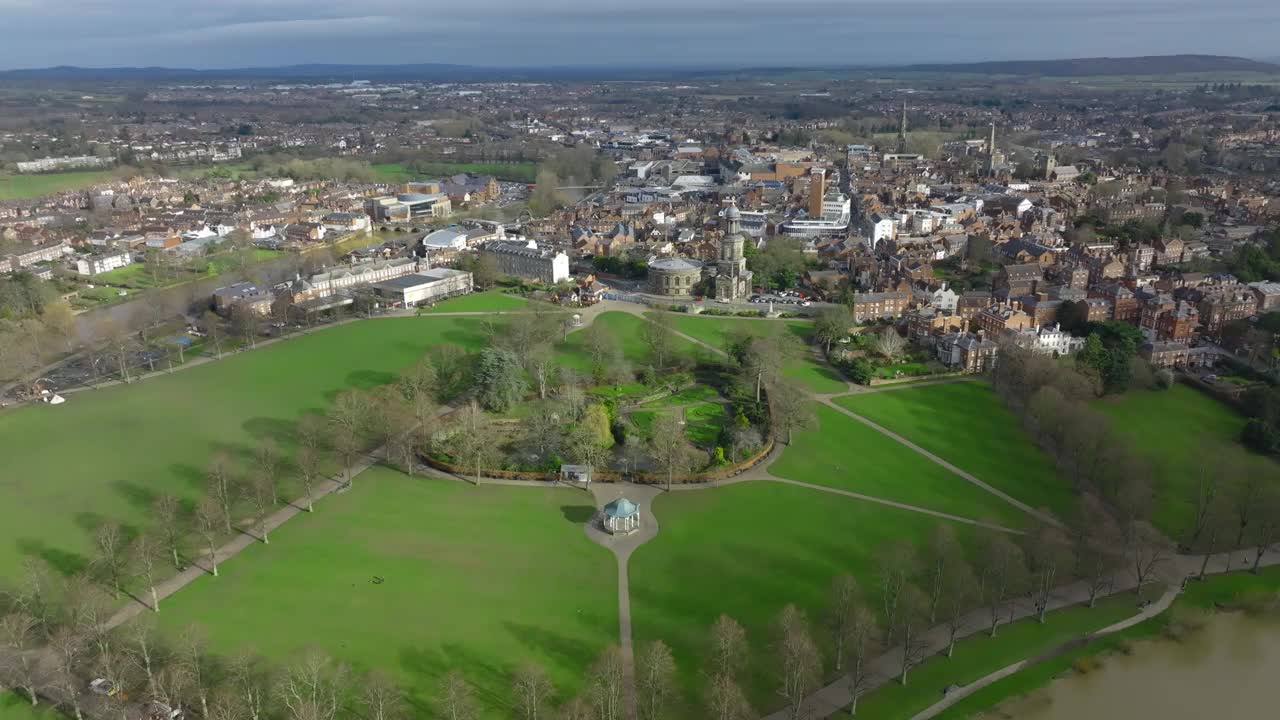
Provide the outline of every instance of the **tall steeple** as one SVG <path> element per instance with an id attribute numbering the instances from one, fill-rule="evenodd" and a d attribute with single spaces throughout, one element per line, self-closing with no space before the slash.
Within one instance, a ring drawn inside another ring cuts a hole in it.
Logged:
<path id="1" fill-rule="evenodd" d="M 897 140 L 897 152 L 901 154 L 906 152 L 907 142 L 907 112 L 905 100 L 902 105 L 900 127 Z"/>
<path id="2" fill-rule="evenodd" d="M 987 170 L 989 175 L 995 176 L 996 154 L 996 132 L 994 120 L 991 124 L 989 141 L 987 150 L 988 152 L 988 165 Z"/>

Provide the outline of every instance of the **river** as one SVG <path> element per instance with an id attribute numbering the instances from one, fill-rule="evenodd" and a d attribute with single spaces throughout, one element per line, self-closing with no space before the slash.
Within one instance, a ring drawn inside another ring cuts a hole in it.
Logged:
<path id="1" fill-rule="evenodd" d="M 1086 675 L 1074 675 L 1052 682 L 1047 688 L 1011 702 L 981 716 L 986 719 L 1015 718 L 1022 720 L 1132 720 L 1136 718 L 1167 720 L 1246 720 L 1278 717 L 1275 707 L 1277 684 L 1280 680 L 1280 622 L 1272 618 L 1262 619 L 1239 613 L 1220 613 L 1207 617 L 1204 626 L 1178 642 L 1163 639 L 1137 642 L 1129 655 L 1116 653 L 1102 658 L 1102 668 Z"/>

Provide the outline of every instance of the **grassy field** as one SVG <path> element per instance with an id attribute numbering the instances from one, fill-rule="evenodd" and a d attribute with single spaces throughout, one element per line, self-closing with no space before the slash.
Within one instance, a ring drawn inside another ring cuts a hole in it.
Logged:
<path id="1" fill-rule="evenodd" d="M 849 386 L 838 373 L 819 360 L 810 356 L 807 349 L 807 339 L 812 330 L 813 322 L 801 320 L 778 321 L 774 320 L 671 314 L 673 327 L 680 332 L 722 350 L 733 332 L 745 330 L 754 334 L 760 334 L 777 329 L 779 322 L 806 346 L 801 352 L 803 356 L 787 363 L 783 375 L 797 381 L 815 393 L 834 393 L 846 391 Z"/>
<path id="2" fill-rule="evenodd" d="M 499 180 L 530 183 L 534 182 L 537 171 L 537 165 L 531 162 L 517 163 L 500 163 L 465 162 L 461 163 L 430 163 L 421 166 L 421 172 L 414 172 L 401 163 L 383 163 L 371 165 L 373 170 L 379 180 L 386 182 L 402 182 L 437 179 L 463 173 L 478 175 L 491 175 Z"/>
<path id="3" fill-rule="evenodd" d="M 860 699 L 857 716 L 866 720 L 898 720 L 911 717 L 941 699 L 943 690 L 953 684 L 964 685 L 1025 658 L 1037 656 L 1075 638 L 1111 625 L 1139 612 L 1134 595 L 1127 593 L 1099 601 L 1095 608 L 1076 606 L 1049 613 L 1044 624 L 1030 618 L 1000 627 L 995 639 L 981 633 L 958 642 L 953 658 L 936 655 L 909 672 L 907 686 L 891 682 Z"/>
<path id="4" fill-rule="evenodd" d="M 752 652 L 742 681 L 757 711 L 776 709 L 771 622 L 783 606 L 792 601 L 807 612 L 811 621 L 818 623 L 832 578 L 848 571 L 868 590 L 874 587 L 875 554 L 901 538 L 922 544 L 940 521 L 919 514 L 894 510 L 809 490 L 770 483 L 748 483 L 710 490 L 659 495 L 652 508 L 662 527 L 656 538 L 635 551 L 628 569 L 636 648 L 658 638 L 671 645 L 684 686 L 685 708 L 671 717 L 698 718 L 707 716 L 699 711 L 706 657 L 708 629 L 721 612 L 744 624 Z M 961 538 L 973 538 L 974 530 L 957 526 Z"/>
<path id="5" fill-rule="evenodd" d="M 442 675 L 454 668 L 475 685 L 487 718 L 511 718 L 510 677 L 519 663 L 532 659 L 545 666 L 564 698 L 581 689 L 582 674 L 603 647 L 617 639 L 616 563 L 610 552 L 586 539 L 581 526 L 594 510 L 590 495 L 568 489 L 476 487 L 450 481 L 413 478 L 383 467 L 360 475 L 351 492 L 321 503 L 314 514 L 300 516 L 272 535 L 270 546 L 256 546 L 222 566 L 220 578 L 205 577 L 171 599 L 158 616 L 163 629 L 176 634 L 192 622 L 206 627 L 216 650 L 229 655 L 248 647 L 281 664 L 308 647 L 318 647 L 364 671 L 377 666 L 392 671 L 410 693 L 416 717 L 433 716 L 430 704 Z"/>
<path id="6" fill-rule="evenodd" d="M 1011 527 L 1022 527 L 1029 519 L 1021 511 L 887 437 L 825 405 L 814 405 L 818 423 L 815 429 L 799 433 L 769 470 L 773 475 L 847 490 L 975 519 L 987 519 Z"/>
<path id="7" fill-rule="evenodd" d="M 624 358 L 632 364 L 637 371 L 648 363 L 649 349 L 642 339 L 642 329 L 646 321 L 640 317 L 619 311 L 609 311 L 595 317 L 594 324 L 604 326 L 616 337 Z M 586 347 L 587 332 L 585 329 L 570 334 L 567 342 L 557 344 L 560 365 L 584 372 L 590 372 L 592 362 Z M 685 339 L 676 337 L 673 345 L 674 351 L 681 354 L 701 352 L 706 355 L 710 355 L 710 351 L 696 347 Z"/>
<path id="8" fill-rule="evenodd" d="M 29 175 L 17 174 L 0 177 L 0 201 L 30 199 L 65 191 L 80 190 L 94 185 L 112 182 L 116 176 L 114 170 L 86 170 Z"/>
<path id="9" fill-rule="evenodd" d="M 421 312 L 425 314 L 451 312 L 481 312 L 522 310 L 527 308 L 529 304 L 527 300 L 519 296 L 504 293 L 498 290 L 489 290 L 449 299 L 439 303 L 430 308 L 424 308 Z"/>
<path id="10" fill-rule="evenodd" d="M 1176 385 L 1167 391 L 1131 391 L 1120 396 L 1101 399 L 1095 406 L 1110 417 L 1115 430 L 1131 440 L 1153 465 L 1152 479 L 1157 485 L 1155 521 L 1162 530 L 1176 538 L 1180 537 L 1193 522 L 1195 487 L 1202 468 L 1207 462 L 1231 469 L 1231 477 L 1241 477 L 1248 473 L 1268 478 L 1271 482 L 1280 482 L 1280 463 L 1247 451 L 1238 441 L 1245 419 L 1230 407 L 1187 386 Z"/>
<path id="11" fill-rule="evenodd" d="M 415 362 L 429 346 L 447 342 L 474 349 L 483 341 L 478 318 L 399 318 L 350 323 L 140 384 L 79 392 L 61 406 L 36 405 L 0 414 L 0 456 L 5 458 L 0 488 L 0 578 L 14 578 L 24 557 L 42 557 L 64 573 L 83 569 L 92 556 L 92 536 L 100 522 L 112 519 L 134 530 L 144 525 L 148 507 L 157 491 L 171 491 L 190 498 L 198 495 L 204 484 L 204 470 L 213 451 L 223 449 L 242 459 L 262 437 L 275 437 L 287 446 L 295 422 L 305 411 L 322 411 L 337 392 L 349 386 L 368 387 L 392 380 L 395 373 Z M 51 452 L 56 437 L 68 439 L 65 451 Z"/>
<path id="12" fill-rule="evenodd" d="M 158 281 L 153 277 L 151 269 L 144 263 L 135 263 L 94 276 L 90 280 L 96 283 L 104 283 L 140 289 L 146 289 L 175 286 L 190 281 L 217 277 L 234 269 L 237 261 L 230 253 L 222 253 L 210 257 L 202 263 L 172 272 L 163 279 Z M 257 264 L 274 259 L 284 254 L 282 251 L 259 248 L 252 248 L 248 253 L 247 264 Z"/>
<path id="13" fill-rule="evenodd" d="M 685 421 L 685 432 L 687 437 L 695 446 L 706 449 L 714 448 L 727 421 L 726 408 L 722 403 L 703 403 L 686 408 L 684 413 Z"/>
<path id="14" fill-rule="evenodd" d="M 959 382 L 839 398 L 839 404 L 903 436 L 982 480 L 1036 508 L 1045 508 L 1065 518 L 1074 504 L 1074 495 L 1067 483 L 1059 477 L 1051 461 L 1019 427 L 1017 421 L 984 382 Z"/>
<path id="15" fill-rule="evenodd" d="M 0 720 L 63 720 L 65 717 L 45 705 L 33 708 L 27 699 L 12 692 L 0 692 Z"/>

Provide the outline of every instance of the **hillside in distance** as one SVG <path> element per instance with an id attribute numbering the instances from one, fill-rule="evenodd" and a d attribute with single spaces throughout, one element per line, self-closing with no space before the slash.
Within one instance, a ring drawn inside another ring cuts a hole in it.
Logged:
<path id="1" fill-rule="evenodd" d="M 958 64 L 920 64 L 901 67 L 899 71 L 918 72 L 990 74 L 1060 77 L 1112 76 L 1119 75 L 1160 75 L 1190 73 L 1235 72 L 1256 72 L 1273 73 L 1280 72 L 1280 65 L 1241 57 L 1185 54 L 1179 55 L 1124 57 L 1105 57 L 1051 60 L 999 61 Z"/>

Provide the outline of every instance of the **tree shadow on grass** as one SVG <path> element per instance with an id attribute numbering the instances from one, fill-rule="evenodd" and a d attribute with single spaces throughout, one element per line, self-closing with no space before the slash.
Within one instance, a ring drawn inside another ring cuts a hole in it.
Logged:
<path id="1" fill-rule="evenodd" d="M 19 539 L 17 543 L 17 548 L 20 553 L 25 556 L 42 560 L 51 568 L 65 577 L 70 577 L 83 572 L 88 569 L 90 562 L 88 558 L 80 554 L 51 547 L 41 540 L 29 539 Z"/>
<path id="2" fill-rule="evenodd" d="M 521 623 L 504 622 L 503 626 L 510 634 L 532 652 L 548 659 L 548 664 L 580 671 L 585 671 L 596 658 L 600 648 L 616 641 L 616 628 L 612 635 L 602 637 L 599 646 L 595 647 L 588 643 L 561 635 L 543 628 Z"/>
<path id="3" fill-rule="evenodd" d="M 113 483 L 113 488 L 118 492 L 134 507 L 143 510 L 149 510 L 154 504 L 157 494 L 154 490 L 130 481 L 122 480 Z"/>
<path id="4" fill-rule="evenodd" d="M 448 643 L 442 645 L 440 650 L 430 650 L 411 647 L 401 647 L 399 659 L 402 668 L 415 678 L 412 684 L 419 692 L 411 693 L 408 702 L 414 712 L 413 717 L 435 717 L 438 709 L 436 703 L 440 681 L 450 671 L 458 671 L 472 687 L 476 700 L 486 706 L 498 710 L 501 716 L 510 716 L 510 702 L 505 690 L 510 685 L 511 673 L 459 645 Z"/>
<path id="5" fill-rule="evenodd" d="M 576 524 L 585 524 L 593 517 L 596 511 L 594 507 L 586 505 L 575 505 L 573 506 L 562 506 L 561 510 L 564 518 L 571 523 Z"/>
<path id="6" fill-rule="evenodd" d="M 379 386 L 388 384 L 396 380 L 396 374 L 387 371 L 371 370 L 360 370 L 351 372 L 347 375 L 346 380 L 347 386 L 356 387 L 366 390 Z"/>
<path id="7" fill-rule="evenodd" d="M 207 484 L 207 475 L 204 470 L 195 466 L 183 463 L 170 464 L 169 469 L 172 474 L 186 482 L 192 489 L 199 490 L 204 490 Z"/>
<path id="8" fill-rule="evenodd" d="M 269 438 L 282 446 L 288 446 L 294 444 L 296 434 L 297 422 L 278 418 L 257 417 L 247 420 L 241 425 L 245 432 L 256 439 Z"/>

